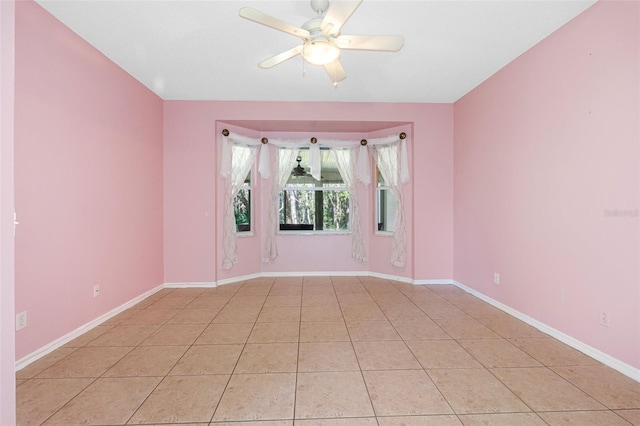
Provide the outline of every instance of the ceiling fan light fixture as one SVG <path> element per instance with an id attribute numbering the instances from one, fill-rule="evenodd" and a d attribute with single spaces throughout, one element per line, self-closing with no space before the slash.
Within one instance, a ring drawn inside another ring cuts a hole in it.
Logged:
<path id="1" fill-rule="evenodd" d="M 324 39 L 314 40 L 304 43 L 302 54 L 303 58 L 308 62 L 315 65 L 325 65 L 334 61 L 340 57 L 340 49 L 328 40 Z"/>

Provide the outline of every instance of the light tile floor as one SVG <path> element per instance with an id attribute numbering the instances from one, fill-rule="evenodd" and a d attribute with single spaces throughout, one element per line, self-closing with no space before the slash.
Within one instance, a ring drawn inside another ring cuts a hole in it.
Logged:
<path id="1" fill-rule="evenodd" d="M 417 286 L 368 277 L 260 278 L 210 289 L 164 289 L 18 372 L 17 413 L 19 424 L 96 424 L 105 425 L 144 424 L 251 425 L 255 426 L 370 425 L 391 426 L 516 425 L 640 425 L 640 384 L 626 377 L 453 286 Z"/>

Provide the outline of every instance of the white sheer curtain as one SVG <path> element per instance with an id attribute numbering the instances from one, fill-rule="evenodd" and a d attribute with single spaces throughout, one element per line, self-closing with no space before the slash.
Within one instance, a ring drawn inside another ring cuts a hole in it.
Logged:
<path id="1" fill-rule="evenodd" d="M 321 172 L 320 147 L 326 147 L 335 149 L 359 147 L 356 171 L 356 177 L 367 187 L 371 182 L 369 159 L 369 150 L 375 146 L 388 144 L 401 141 L 402 151 L 401 174 L 403 183 L 409 179 L 409 166 L 406 148 L 406 134 L 388 136 L 377 138 L 367 139 L 367 143 L 363 145 L 361 140 L 353 140 L 315 139 L 315 143 L 310 143 L 310 139 L 269 139 L 267 144 L 263 143 L 263 139 L 245 136 L 237 133 L 230 132 L 224 138 L 221 154 L 223 158 L 229 155 L 227 139 L 240 145 L 261 146 L 259 164 L 259 171 L 263 179 L 270 178 L 269 152 L 268 145 L 278 148 L 290 148 L 309 147 L 309 162 L 311 174 L 316 180 L 320 180 Z M 223 163 L 223 178 L 225 174 L 224 166 L 228 168 L 230 163 Z"/>
<path id="2" fill-rule="evenodd" d="M 280 194 L 288 180 L 294 167 L 299 150 L 298 148 L 289 148 L 279 147 L 277 151 L 276 160 L 276 167 L 271 194 L 271 198 L 269 206 L 269 210 L 268 223 L 266 228 L 265 249 L 264 262 L 269 262 L 275 260 L 278 256 L 278 251 L 275 237 L 279 224 L 279 200 Z"/>
<path id="3" fill-rule="evenodd" d="M 309 146 L 309 159 L 310 173 L 313 178 L 319 181 L 321 178 L 321 163 L 322 165 L 321 159 L 320 146 L 316 143 Z"/>
<path id="4" fill-rule="evenodd" d="M 350 149 L 330 149 L 337 164 L 338 170 L 346 186 L 349 193 L 350 203 L 350 218 L 352 233 L 352 256 L 359 261 L 366 262 L 366 252 L 364 246 L 362 234 L 358 200 L 356 188 L 356 159 L 355 148 Z"/>
<path id="5" fill-rule="evenodd" d="M 406 177 L 400 175 L 400 161 L 404 162 L 400 157 L 399 146 L 398 142 L 387 145 L 379 145 L 373 147 L 374 157 L 379 170 L 397 201 L 397 205 L 395 223 L 395 229 L 392 238 L 391 263 L 395 266 L 400 267 L 404 267 L 406 263 L 406 235 L 403 200 L 402 193 L 402 184 Z M 404 159 L 404 152 L 402 156 Z"/>
<path id="6" fill-rule="evenodd" d="M 251 146 L 230 144 L 227 147 L 228 154 L 222 156 L 222 161 L 229 162 L 230 168 L 223 166 L 220 170 L 226 178 L 226 184 L 225 213 L 223 221 L 223 250 L 224 252 L 223 269 L 231 269 L 237 260 L 236 227 L 234 209 L 234 200 L 242 186 L 254 162 L 258 152 L 258 146 Z"/>
<path id="7" fill-rule="evenodd" d="M 369 153 L 367 147 L 364 145 L 360 145 L 359 152 L 357 160 L 356 173 L 357 177 L 364 185 L 368 187 L 371 183 L 371 175 L 369 161 Z"/>

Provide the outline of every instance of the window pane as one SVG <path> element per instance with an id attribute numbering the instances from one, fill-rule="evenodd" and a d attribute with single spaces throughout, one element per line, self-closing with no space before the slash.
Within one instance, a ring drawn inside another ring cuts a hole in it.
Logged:
<path id="1" fill-rule="evenodd" d="M 250 170 L 243 184 L 243 188 L 239 192 L 234 201 L 234 212 L 236 224 L 236 232 L 247 232 L 251 231 L 251 170 Z"/>
<path id="2" fill-rule="evenodd" d="M 285 190 L 281 193 L 279 209 L 281 230 L 316 230 L 343 231 L 349 229 L 349 193 L 345 190 L 339 191 L 297 190 Z M 316 206 L 322 206 L 321 210 Z"/>
<path id="3" fill-rule="evenodd" d="M 301 190 L 284 190 L 280 196 L 280 204 L 279 208 L 281 224 L 306 224 L 313 225 L 315 222 L 315 198 L 314 200 L 315 191 Z"/>
<path id="4" fill-rule="evenodd" d="M 236 224 L 236 232 L 247 232 L 251 230 L 251 190 L 248 188 L 242 188 L 234 200 L 234 212 Z"/>
<path id="5" fill-rule="evenodd" d="M 349 195 L 348 191 L 323 191 L 323 228 L 326 230 L 331 230 L 335 231 L 342 230 L 348 230 L 349 226 Z"/>
<path id="6" fill-rule="evenodd" d="M 324 230 L 333 231 L 349 229 L 349 195 L 330 150 L 321 148 L 320 152 L 322 172 L 320 180 L 316 180 L 310 175 L 309 156 L 309 149 L 301 149 L 296 163 L 292 171 L 284 191 L 280 194 L 280 230 L 311 230 L 320 231 Z"/>
<path id="7" fill-rule="evenodd" d="M 397 200 L 390 189 L 377 189 L 377 230 L 380 231 L 393 232 L 395 229 L 395 225 L 397 205 Z"/>

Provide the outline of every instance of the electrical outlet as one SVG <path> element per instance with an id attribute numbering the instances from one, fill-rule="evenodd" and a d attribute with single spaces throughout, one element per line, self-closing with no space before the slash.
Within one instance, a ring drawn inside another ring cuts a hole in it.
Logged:
<path id="1" fill-rule="evenodd" d="M 494 273 L 494 284 L 499 284 L 500 282 L 500 274 L 498 273 Z"/>
<path id="2" fill-rule="evenodd" d="M 27 325 L 27 313 L 28 312 L 24 311 L 22 312 L 17 314 L 16 317 L 16 331 L 25 328 Z"/>
<path id="3" fill-rule="evenodd" d="M 611 326 L 611 321 L 610 314 L 607 312 L 604 311 L 600 313 L 600 325 L 610 328 Z"/>
<path id="4" fill-rule="evenodd" d="M 99 286 L 98 284 L 97 284 L 93 286 L 93 296 L 94 298 L 99 296 L 100 291 Z"/>

